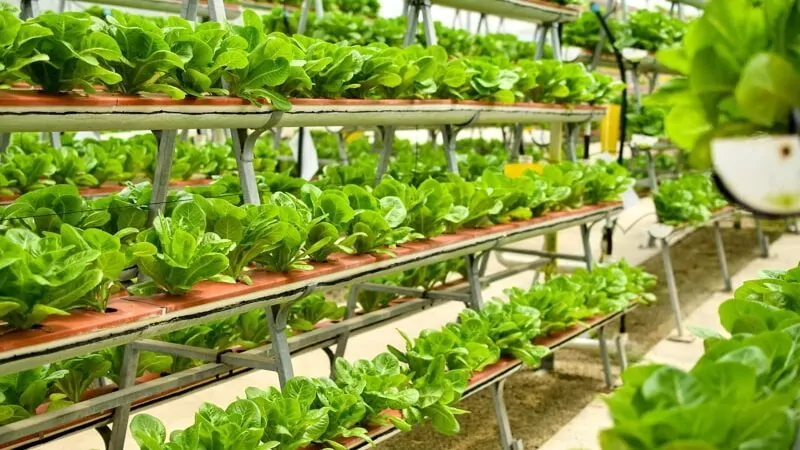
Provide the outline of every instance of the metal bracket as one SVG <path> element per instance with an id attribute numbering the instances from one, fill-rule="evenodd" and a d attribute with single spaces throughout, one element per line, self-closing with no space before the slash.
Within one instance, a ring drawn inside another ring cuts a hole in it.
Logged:
<path id="1" fill-rule="evenodd" d="M 477 112 L 467 121 L 462 124 L 452 125 L 444 125 L 440 128 L 442 129 L 443 144 L 449 172 L 456 174 L 459 173 L 457 156 L 456 151 L 456 142 L 457 136 L 463 129 L 472 125 L 480 118 L 480 112 Z"/>

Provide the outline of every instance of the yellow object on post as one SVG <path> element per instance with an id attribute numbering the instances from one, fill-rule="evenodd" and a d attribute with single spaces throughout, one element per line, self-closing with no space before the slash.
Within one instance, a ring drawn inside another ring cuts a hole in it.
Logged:
<path id="1" fill-rule="evenodd" d="M 523 176 L 527 171 L 531 171 L 542 174 L 543 170 L 543 166 L 538 163 L 531 163 L 523 162 L 521 163 L 506 163 L 504 166 L 504 173 L 507 177 L 512 178 L 519 178 Z"/>
<path id="2" fill-rule="evenodd" d="M 616 154 L 620 137 L 621 106 L 612 104 L 607 106 L 607 111 L 605 116 L 600 123 L 601 148 L 604 153 Z"/>

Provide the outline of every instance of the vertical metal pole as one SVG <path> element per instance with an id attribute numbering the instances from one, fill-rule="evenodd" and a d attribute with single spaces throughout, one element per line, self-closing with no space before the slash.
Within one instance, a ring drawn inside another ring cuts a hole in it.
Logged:
<path id="1" fill-rule="evenodd" d="M 667 281 L 670 302 L 672 307 L 676 328 L 677 339 L 680 340 L 685 338 L 682 322 L 682 318 L 676 283 L 675 281 L 668 241 L 663 237 L 660 241 L 662 260 Z"/>
<path id="2" fill-rule="evenodd" d="M 580 128 L 580 124 L 568 123 L 567 126 L 567 148 L 566 146 L 567 159 L 572 162 L 577 162 L 577 144 Z"/>
<path id="3" fill-rule="evenodd" d="M 59 3 L 58 11 L 61 13 L 66 12 L 67 10 L 67 1 L 65 0 L 60 0 Z"/>
<path id="4" fill-rule="evenodd" d="M 359 285 L 356 284 L 351 287 L 348 297 L 344 318 L 343 321 L 353 317 L 355 314 L 357 306 L 358 295 L 361 289 Z M 349 330 L 347 330 L 341 334 L 338 339 L 335 353 L 337 357 L 344 357 L 349 337 Z"/>
<path id="5" fill-rule="evenodd" d="M 293 369 L 287 337 L 285 331 L 287 327 L 289 307 L 285 304 L 281 305 L 269 306 L 266 309 L 266 314 L 268 321 L 268 325 L 272 338 L 271 345 L 275 360 L 280 384 L 282 388 L 287 381 L 293 377 Z"/>
<path id="6" fill-rule="evenodd" d="M 323 15 L 324 15 L 324 11 L 323 0 L 316 0 L 315 2 L 315 6 L 316 20 L 320 20 Z"/>
<path id="7" fill-rule="evenodd" d="M 587 270 L 593 270 L 594 263 L 593 254 L 590 241 L 591 231 L 587 224 L 582 224 L 580 227 L 582 242 L 584 253 L 584 259 L 586 266 Z"/>
<path id="8" fill-rule="evenodd" d="M 341 164 L 345 165 L 349 165 L 349 159 L 347 151 L 347 147 L 343 133 L 340 130 L 336 135 L 339 154 L 339 160 Z"/>
<path id="9" fill-rule="evenodd" d="M 298 31 L 297 29 L 298 34 L 303 34 L 306 32 L 308 20 L 310 12 L 310 8 L 311 0 L 303 0 L 299 22 L 298 27 Z"/>
<path id="10" fill-rule="evenodd" d="M 458 174 L 459 172 L 457 156 L 455 152 L 457 131 L 452 125 L 445 125 L 442 127 L 443 145 L 447 162 L 448 169 L 451 173 Z"/>
<path id="11" fill-rule="evenodd" d="M 165 211 L 165 203 L 168 192 L 177 135 L 177 130 L 164 130 L 162 131 L 154 131 L 158 144 L 158 152 L 153 182 L 149 218 L 150 222 L 157 217 L 159 212 Z"/>
<path id="12" fill-rule="evenodd" d="M 478 264 L 474 254 L 464 256 L 467 273 L 467 277 L 470 290 L 470 298 L 471 308 L 475 310 L 479 310 L 483 307 L 482 288 L 480 282 L 480 278 Z"/>
<path id="13" fill-rule="evenodd" d="M 714 222 L 714 230 L 715 240 L 719 262 L 724 283 L 725 291 L 733 291 L 732 282 L 728 270 L 726 256 L 721 231 L 721 227 L 719 221 Z"/>
<path id="14" fill-rule="evenodd" d="M 512 128 L 512 135 L 511 142 L 509 150 L 509 160 L 512 162 L 517 162 L 519 158 L 522 151 L 523 143 L 523 124 L 515 124 Z"/>
<path id="15" fill-rule="evenodd" d="M 438 43 L 431 11 L 431 0 L 423 0 L 422 13 L 423 23 L 427 45 L 430 46 L 434 46 Z"/>
<path id="16" fill-rule="evenodd" d="M 600 353 L 603 369 L 604 380 L 606 384 L 609 389 L 613 387 L 613 381 L 610 361 L 608 352 L 607 343 L 605 337 L 605 326 L 603 326 L 598 329 L 598 340 Z"/>
<path id="17" fill-rule="evenodd" d="M 480 277 L 484 277 L 487 273 L 489 261 L 491 256 L 491 250 L 488 250 L 481 254 L 479 261 L 479 266 L 478 273 Z"/>
<path id="18" fill-rule="evenodd" d="M 762 223 L 761 219 L 756 218 L 755 221 L 756 233 L 761 253 L 761 258 L 769 258 L 770 255 L 769 250 L 769 244 L 768 239 L 763 230 Z"/>
<path id="19" fill-rule="evenodd" d="M 620 318 L 619 334 L 615 337 L 615 341 L 618 355 L 620 360 L 620 369 L 622 373 L 628 368 L 628 362 L 625 344 L 627 340 L 626 320 L 626 316 L 624 313 Z"/>
<path id="20" fill-rule="evenodd" d="M 40 10 L 38 0 L 21 0 L 20 5 L 20 19 L 24 20 L 39 16 Z"/>
<path id="21" fill-rule="evenodd" d="M 658 192 L 659 183 L 658 182 L 655 166 L 655 158 L 653 157 L 651 149 L 645 149 L 644 152 L 646 156 L 647 162 L 647 171 L 650 184 L 651 193 L 654 194 Z"/>
<path id="22" fill-rule="evenodd" d="M 223 0 L 208 0 L 208 4 L 209 18 L 214 22 L 221 23 L 225 23 L 227 18 L 226 19 L 225 9 L 224 5 Z"/>
<path id="23" fill-rule="evenodd" d="M 512 433 L 507 409 L 504 400 L 504 393 L 505 379 L 491 386 L 494 407 L 501 441 L 502 450 L 513 450 L 517 449 L 522 450 L 522 446 L 520 441 L 514 439 Z"/>
<path id="24" fill-rule="evenodd" d="M 109 446 L 109 450 L 124 450 L 125 440 L 131 404 L 127 404 L 119 406 L 114 410 L 112 422 L 113 423 L 111 436 Z M 122 390 L 135 386 L 135 381 L 140 351 L 135 345 L 135 343 L 125 345 L 122 367 L 121 368 L 119 389 Z"/>
<path id="25" fill-rule="evenodd" d="M 183 0 L 181 8 L 181 17 L 186 20 L 191 21 L 196 21 L 197 19 L 198 0 Z"/>
<path id="26" fill-rule="evenodd" d="M 418 3 L 419 0 L 409 0 L 408 7 L 406 11 L 406 15 L 408 27 L 404 40 L 404 46 L 411 46 L 415 41 L 420 11 L 420 6 Z"/>
<path id="27" fill-rule="evenodd" d="M 557 25 L 550 25 L 549 29 L 551 41 L 551 45 L 553 53 L 553 58 L 558 61 L 562 61 L 563 57 L 560 42 L 557 29 Z"/>
<path id="28" fill-rule="evenodd" d="M 11 137 L 10 133 L 0 133 L 0 154 L 4 153 L 10 144 L 10 137 Z"/>
<path id="29" fill-rule="evenodd" d="M 376 174 L 375 185 L 379 184 L 382 178 L 385 174 L 388 168 L 392 153 L 393 153 L 393 145 L 396 127 L 394 126 L 386 126 L 382 127 L 379 127 L 381 131 L 383 142 L 383 148 L 379 159 L 379 163 Z"/>
<path id="30" fill-rule="evenodd" d="M 642 96 L 638 70 L 638 63 L 634 63 L 630 71 L 631 76 L 633 85 L 635 102 L 635 111 L 640 113 L 641 109 L 641 100 Z"/>
<path id="31" fill-rule="evenodd" d="M 547 32 L 549 25 L 545 24 L 541 24 L 537 26 L 536 33 L 536 46 L 534 59 L 539 60 L 543 59 L 544 55 L 544 50 L 546 43 Z"/>
<path id="32" fill-rule="evenodd" d="M 243 198 L 244 203 L 249 204 L 260 204 L 260 199 L 254 167 L 254 160 L 253 147 L 257 136 L 248 136 L 248 129 L 232 129 L 231 131 L 234 154 L 236 159 L 240 183 L 242 188 Z"/>
<path id="33" fill-rule="evenodd" d="M 61 133 L 59 132 L 50 132 L 52 133 L 48 133 L 49 142 L 52 147 L 55 148 L 61 148 L 62 146 L 61 137 Z"/>

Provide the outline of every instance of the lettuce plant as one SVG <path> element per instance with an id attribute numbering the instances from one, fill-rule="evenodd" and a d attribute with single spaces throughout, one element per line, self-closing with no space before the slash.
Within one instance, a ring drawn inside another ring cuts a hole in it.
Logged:
<path id="1" fill-rule="evenodd" d="M 137 242 L 151 244 L 142 247 L 136 256 L 137 267 L 151 280 L 139 282 L 128 289 L 136 295 L 150 295 L 157 292 L 164 292 L 174 295 L 184 295 L 197 283 L 207 280 L 223 282 L 234 282 L 234 278 L 221 274 L 230 266 L 226 255 L 234 245 L 230 240 L 220 238 L 216 233 L 206 232 L 206 215 L 198 205 L 191 203 L 183 203 L 177 206 L 170 217 L 164 217 L 162 213 L 154 220 L 153 227 L 139 234 Z"/>
<path id="2" fill-rule="evenodd" d="M 340 306 L 334 301 L 327 300 L 323 294 L 319 293 L 315 293 L 308 296 L 295 303 L 290 307 L 288 323 L 291 329 L 296 332 L 305 332 L 312 331 L 317 323 L 325 319 L 332 320 L 341 320 L 344 316 L 345 308 Z"/>

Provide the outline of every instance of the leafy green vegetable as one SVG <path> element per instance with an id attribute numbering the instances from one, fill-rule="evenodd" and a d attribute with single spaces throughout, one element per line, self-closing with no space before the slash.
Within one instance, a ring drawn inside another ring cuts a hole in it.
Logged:
<path id="1" fill-rule="evenodd" d="M 136 295 L 149 295 L 156 292 L 162 291 L 175 295 L 185 294 L 197 283 L 204 280 L 227 282 L 234 282 L 233 278 L 220 274 L 230 266 L 226 255 L 234 246 L 230 240 L 220 238 L 217 234 L 205 231 L 206 225 L 206 215 L 200 207 L 192 203 L 182 203 L 176 207 L 171 217 L 167 218 L 160 214 L 153 223 L 153 227 L 139 234 L 137 242 L 151 244 L 142 246 L 136 257 L 140 271 L 153 280 L 140 282 L 128 289 Z"/>
<path id="2" fill-rule="evenodd" d="M 290 309 L 288 322 L 291 329 L 297 332 L 305 332 L 312 331 L 317 323 L 325 319 L 332 320 L 338 320 L 344 317 L 345 308 L 338 306 L 335 302 L 327 300 L 323 294 L 317 293 L 308 296 L 293 304 Z"/>
<path id="3" fill-rule="evenodd" d="M 669 224 L 696 224 L 706 222 L 715 211 L 727 205 L 726 201 L 717 190 L 708 176 L 701 174 L 683 174 L 679 179 L 665 181 L 660 185 L 659 190 L 654 196 L 656 211 L 660 221 Z"/>

